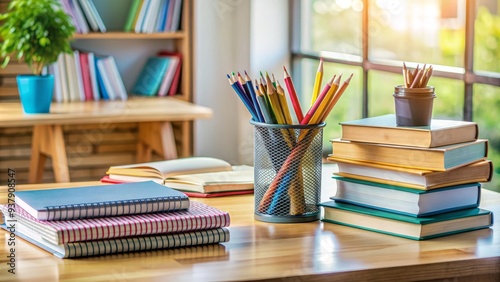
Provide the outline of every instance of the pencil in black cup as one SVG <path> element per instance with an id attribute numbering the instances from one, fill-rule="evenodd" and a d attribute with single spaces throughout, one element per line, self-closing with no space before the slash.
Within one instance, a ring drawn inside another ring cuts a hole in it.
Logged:
<path id="1" fill-rule="evenodd" d="M 227 77 L 229 82 L 231 86 L 245 106 L 252 116 L 252 117 L 254 120 L 258 120 L 258 117 L 252 104 L 248 99 L 245 93 L 243 92 L 242 91 L 240 87 L 238 87 L 238 82 L 233 81 L 233 80 L 229 74 L 227 74 Z"/>
<path id="2" fill-rule="evenodd" d="M 245 85 L 247 90 L 250 95 L 255 110 L 258 117 L 258 121 L 261 122 L 266 122 L 261 108 L 257 100 L 257 95 L 255 92 L 254 87 L 252 83 L 252 81 L 250 77 L 246 71 L 244 71 L 245 75 L 245 81 L 246 81 Z"/>

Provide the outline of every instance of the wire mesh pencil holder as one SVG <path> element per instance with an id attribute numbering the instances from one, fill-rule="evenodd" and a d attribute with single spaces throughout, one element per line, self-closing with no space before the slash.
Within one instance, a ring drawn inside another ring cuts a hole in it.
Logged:
<path id="1" fill-rule="evenodd" d="M 324 123 L 316 125 L 282 125 L 261 123 L 250 120 L 254 127 L 254 180 L 255 206 L 254 219 L 261 221 L 279 223 L 293 223 L 314 221 L 319 219 L 320 211 L 318 206 L 320 198 L 321 186 L 322 156 L 322 139 Z"/>

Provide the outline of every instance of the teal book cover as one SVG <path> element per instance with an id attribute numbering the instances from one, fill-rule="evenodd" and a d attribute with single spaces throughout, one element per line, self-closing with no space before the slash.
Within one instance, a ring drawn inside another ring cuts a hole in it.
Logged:
<path id="1" fill-rule="evenodd" d="M 135 83 L 132 89 L 132 93 L 142 95 L 153 96 L 157 94 L 168 67 L 171 58 L 165 57 L 150 57 L 146 62 Z"/>
<path id="2" fill-rule="evenodd" d="M 325 209 L 325 214 L 321 220 L 327 222 L 339 224 L 362 229 L 391 235 L 416 240 L 422 240 L 491 227 L 493 223 L 493 212 L 479 208 L 474 208 L 437 214 L 432 216 L 418 217 L 389 212 L 351 204 L 334 201 L 328 201 L 318 204 Z M 328 211 L 334 211 L 332 214 Z M 335 211 L 341 211 L 337 214 Z"/>

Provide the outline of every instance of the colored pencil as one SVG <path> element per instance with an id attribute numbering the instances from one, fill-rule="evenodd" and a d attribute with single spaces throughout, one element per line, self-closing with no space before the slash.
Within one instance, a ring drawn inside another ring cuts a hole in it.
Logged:
<path id="1" fill-rule="evenodd" d="M 303 118 L 303 115 L 300 103 L 299 102 L 293 82 L 285 67 L 286 66 L 283 66 L 284 72 L 284 79 L 286 87 L 288 91 L 288 94 L 294 110 L 299 125 Z"/>
<path id="2" fill-rule="evenodd" d="M 319 94 L 321 85 L 322 84 L 323 70 L 323 58 L 320 58 L 320 60 L 316 74 L 313 90 L 311 102 L 311 106 L 313 105 Z"/>
<path id="3" fill-rule="evenodd" d="M 233 79 L 229 75 L 228 73 L 227 77 L 231 86 L 245 106 L 252 116 L 252 117 L 254 120 L 258 120 L 258 116 L 256 114 L 254 108 L 253 110 L 253 106 L 250 101 L 248 101 L 246 96 L 238 86 L 237 84 L 238 82 L 233 81 Z"/>
<path id="4" fill-rule="evenodd" d="M 329 90 L 331 89 L 335 77 L 334 75 L 328 83 L 327 81 L 327 83 L 319 95 L 314 102 L 314 103 L 310 108 L 302 120 L 300 124 L 304 125 L 309 124 L 309 122 L 312 117 L 317 110 L 320 104 L 321 104 Z"/>
<path id="5" fill-rule="evenodd" d="M 247 72 L 245 71 L 244 70 L 245 76 L 245 84 L 247 91 L 248 92 L 254 106 L 255 111 L 258 117 L 258 121 L 261 122 L 265 122 L 265 120 L 263 116 L 262 111 L 257 100 L 257 98 L 256 94 L 254 90 L 254 86 L 252 85 L 252 81 Z"/>

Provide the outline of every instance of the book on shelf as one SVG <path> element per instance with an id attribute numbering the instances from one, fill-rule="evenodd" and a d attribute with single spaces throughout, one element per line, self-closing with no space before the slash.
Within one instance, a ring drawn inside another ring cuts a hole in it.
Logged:
<path id="1" fill-rule="evenodd" d="M 399 214 L 341 202 L 333 201 L 319 203 L 325 212 L 321 220 L 325 222 L 343 225 L 400 237 L 416 240 L 424 240 L 459 233 L 487 228 L 493 225 L 493 215 L 491 211 L 479 208 L 475 208 L 442 213 L 433 216 L 421 217 L 417 217 Z"/>
<path id="2" fill-rule="evenodd" d="M 131 214 L 137 214 L 183 210 L 189 208 L 189 198 L 183 193 L 173 189 L 168 188 L 153 181 L 144 181 L 144 182 L 109 185 L 85 186 L 85 187 L 42 190 L 20 191 L 15 192 L 16 204 L 38 220 L 63 220 L 98 217 L 117 216 Z"/>
<path id="3" fill-rule="evenodd" d="M 381 183 L 390 185 L 403 186 L 410 188 L 424 190 L 429 190 L 447 186 L 463 184 L 475 182 L 487 182 L 491 181 L 493 170 L 493 163 L 489 160 L 481 160 L 468 165 L 444 171 L 437 171 L 425 170 L 394 166 L 337 158 L 331 156 L 326 159 L 336 163 L 338 168 L 334 173 L 336 175 L 362 180 Z"/>
<path id="4" fill-rule="evenodd" d="M 79 3 L 83 12 L 83 14 L 88 23 L 90 28 L 95 32 L 106 32 L 107 30 L 105 25 L 103 21 L 92 0 L 78 0 Z"/>
<path id="5" fill-rule="evenodd" d="M 57 221 L 44 221 L 36 219 L 23 209 L 18 206 L 0 206 L 5 221 L 10 220 L 20 223 L 30 228 L 41 236 L 45 240 L 54 244 L 64 244 L 74 242 L 88 241 L 117 238 L 144 236 L 145 235 L 166 234 L 227 227 L 230 225 L 230 217 L 228 213 L 200 202 L 191 201 L 189 209 L 185 210 L 167 212 L 109 217 L 80 219 Z"/>
<path id="6" fill-rule="evenodd" d="M 200 157 L 185 158 L 128 165 L 118 166 L 112 166 L 106 171 L 107 176 L 100 181 L 118 183 L 151 180 L 171 188 L 185 192 L 188 196 L 200 197 L 221 196 L 253 193 L 254 182 L 253 167 L 249 166 L 233 166 L 227 162 L 216 158 Z"/>
<path id="7" fill-rule="evenodd" d="M 169 57 L 163 56 L 155 56 L 153 57 L 149 57 L 143 67 L 132 89 L 132 93 L 137 94 L 143 95 L 152 96 L 157 94 L 168 67 L 171 60 Z"/>
<path id="8" fill-rule="evenodd" d="M 126 17 L 125 23 L 123 28 L 125 32 L 133 31 L 137 33 L 168 32 L 174 32 L 180 30 L 183 0 L 133 0 L 130 6 L 130 9 Z"/>
<path id="9" fill-rule="evenodd" d="M 113 254 L 176 248 L 181 247 L 216 244 L 230 241 L 230 236 L 229 229 L 224 227 L 211 229 L 190 231 L 186 232 L 167 234 L 162 234 L 132 237 L 108 239 L 89 241 L 60 244 L 54 244 L 46 240 L 30 228 L 20 223 L 16 223 L 16 235 L 37 246 L 59 258 L 73 258 L 95 256 Z M 8 227 L 3 223 L 1 228 L 8 229 Z"/>
<path id="10" fill-rule="evenodd" d="M 172 96 L 176 94 L 177 92 L 180 79 L 181 68 L 182 64 L 182 53 L 178 52 L 173 52 L 165 50 L 161 50 L 163 51 L 158 52 L 158 56 L 163 56 L 170 57 L 171 61 L 169 67 L 161 85 L 158 94 L 160 96 L 166 96 L 164 95 Z"/>
<path id="11" fill-rule="evenodd" d="M 132 1 L 125 23 L 124 28 L 123 28 L 125 32 L 131 32 L 135 27 L 135 23 L 137 19 L 138 13 L 139 10 L 143 2 L 142 0 L 132 0 Z"/>
<path id="12" fill-rule="evenodd" d="M 78 101 L 84 101 L 86 100 L 86 96 L 83 83 L 83 79 L 82 70 L 80 62 L 80 51 L 78 50 L 73 50 L 73 60 L 75 67 L 75 73 L 76 77 L 77 85 L 76 84 L 78 95 Z"/>
<path id="13" fill-rule="evenodd" d="M 74 15 L 74 18 L 76 22 L 75 24 L 79 27 L 80 33 L 81 33 L 85 34 L 90 32 L 90 28 L 85 18 L 83 11 L 78 2 L 78 0 L 66 0 L 69 4 L 69 9 L 71 9 Z"/>
<path id="14" fill-rule="evenodd" d="M 478 139 L 474 141 L 430 148 L 426 148 L 376 143 L 367 143 L 342 140 L 340 138 L 330 140 L 332 144 L 332 157 L 396 166 L 436 171 L 443 171 L 473 163 L 486 158 L 488 150 L 488 140 L 484 139 Z"/>
<path id="15" fill-rule="evenodd" d="M 338 176 L 333 176 L 337 184 L 336 194 L 331 198 L 337 201 L 368 207 L 375 209 L 404 214 L 412 216 L 421 217 L 462 209 L 479 207 L 481 187 L 480 183 L 473 183 L 451 186 L 427 191 L 414 189 L 406 187 L 390 185 L 354 179 Z"/>
<path id="16" fill-rule="evenodd" d="M 452 120 L 432 119 L 430 126 L 398 126 L 396 123 L 396 118 L 394 114 L 385 115 L 349 121 L 340 122 L 342 132 L 341 139 L 351 141 L 390 144 L 395 145 L 412 146 L 428 148 L 473 141 L 477 139 L 478 135 L 478 125 L 474 122 Z"/>
<path id="17" fill-rule="evenodd" d="M 83 90 L 86 102 L 87 101 L 92 101 L 94 97 L 91 79 L 90 72 L 90 67 L 88 59 L 88 54 L 85 52 L 80 52 L 79 55 L 80 64 L 81 72 L 81 77 L 83 86 Z"/>

